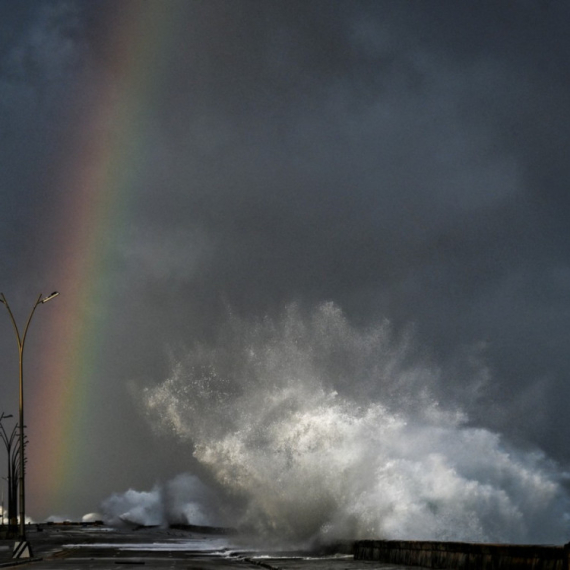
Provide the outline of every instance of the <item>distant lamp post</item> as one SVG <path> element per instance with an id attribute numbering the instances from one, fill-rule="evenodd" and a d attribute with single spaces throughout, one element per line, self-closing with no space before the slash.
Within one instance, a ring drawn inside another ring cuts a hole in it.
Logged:
<path id="1" fill-rule="evenodd" d="M 7 477 L 3 478 L 7 481 L 8 491 L 8 507 L 7 511 L 9 528 L 13 529 L 17 528 L 17 507 L 18 485 L 19 446 L 15 445 L 18 429 L 18 424 L 14 425 L 13 429 L 9 435 L 1 421 L 0 424 L 0 437 L 6 449 L 7 459 Z M 3 418 L 13 417 L 11 414 Z"/>
<path id="2" fill-rule="evenodd" d="M 13 557 L 15 558 L 31 556 L 29 546 L 26 542 L 25 529 L 25 453 L 24 418 L 24 401 L 23 378 L 23 363 L 24 347 L 27 334 L 34 313 L 39 304 L 43 304 L 57 296 L 59 292 L 54 292 L 45 298 L 40 294 L 32 308 L 24 329 L 23 335 L 20 335 L 15 319 L 8 303 L 3 293 L 0 293 L 0 302 L 4 304 L 8 312 L 13 325 L 17 340 L 19 357 L 19 469 L 19 537 L 20 543 L 15 546 Z"/>
<path id="3" fill-rule="evenodd" d="M 16 432 L 16 428 L 15 426 L 10 438 L 9 439 L 2 423 L 3 419 L 12 418 L 13 414 L 4 414 L 3 411 L 0 415 L 0 436 L 5 444 L 7 453 L 8 476 L 7 480 L 8 490 L 8 523 L 11 524 L 10 517 L 13 513 L 13 504 L 11 503 L 12 491 L 11 479 L 12 463 L 12 457 L 11 448 Z M 5 513 L 4 498 L 4 488 L 2 488 L 2 527 L 4 524 Z"/>

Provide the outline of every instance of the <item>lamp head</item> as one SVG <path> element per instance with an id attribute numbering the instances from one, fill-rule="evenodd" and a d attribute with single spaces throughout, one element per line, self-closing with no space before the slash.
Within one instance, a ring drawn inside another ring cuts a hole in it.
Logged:
<path id="1" fill-rule="evenodd" d="M 53 293 L 46 297 L 40 301 L 42 304 L 47 302 L 55 297 L 59 295 L 59 293 L 57 292 L 53 292 Z"/>

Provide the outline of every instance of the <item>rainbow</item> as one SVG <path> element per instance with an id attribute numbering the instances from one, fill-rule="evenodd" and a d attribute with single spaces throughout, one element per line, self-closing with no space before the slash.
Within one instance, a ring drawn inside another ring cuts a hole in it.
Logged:
<path id="1" fill-rule="evenodd" d="M 102 357 L 101 348 L 114 298 L 114 281 L 108 265 L 115 244 L 121 237 L 141 174 L 139 168 L 149 147 L 149 136 L 145 129 L 145 119 L 154 104 L 161 84 L 160 72 L 170 52 L 171 33 L 184 3 L 178 0 L 165 2 L 125 3 L 126 8 L 108 34 L 108 52 L 114 54 L 113 68 L 93 81 L 93 73 L 86 72 L 79 107 L 87 101 L 97 102 L 80 114 L 81 119 L 69 134 L 59 171 L 59 184 L 64 198 L 58 209 L 60 216 L 54 247 L 58 258 L 51 261 L 58 281 L 52 285 L 60 292 L 57 309 L 51 307 L 49 330 L 41 353 L 42 387 L 28 396 L 26 417 L 31 443 L 39 439 L 41 443 L 30 448 L 30 462 L 33 467 L 27 475 L 28 509 L 32 516 L 71 512 L 74 508 L 64 500 L 70 489 L 80 487 L 83 466 L 90 446 L 88 427 L 97 412 L 90 409 L 96 393 L 97 365 Z"/>

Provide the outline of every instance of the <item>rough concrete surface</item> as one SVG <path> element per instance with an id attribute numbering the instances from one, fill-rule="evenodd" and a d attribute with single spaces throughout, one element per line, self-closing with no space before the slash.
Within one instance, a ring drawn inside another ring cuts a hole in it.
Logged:
<path id="1" fill-rule="evenodd" d="M 341 554 L 330 554 L 326 556 L 311 556 L 307 553 L 289 552 L 265 552 L 259 549 L 249 549 L 231 536 L 191 532 L 186 530 L 150 528 L 130 529 L 112 529 L 101 526 L 61 525 L 42 525 L 38 527 L 31 527 L 27 537 L 32 546 L 34 559 L 24 564 L 34 570 L 118 570 L 122 567 L 127 568 L 144 566 L 148 568 L 183 570 L 231 569 L 306 570 L 358 570 L 366 568 L 406 568 L 374 561 L 355 561 L 351 555 Z M 0 540 L 0 561 L 7 566 L 15 562 L 10 559 L 13 540 Z"/>

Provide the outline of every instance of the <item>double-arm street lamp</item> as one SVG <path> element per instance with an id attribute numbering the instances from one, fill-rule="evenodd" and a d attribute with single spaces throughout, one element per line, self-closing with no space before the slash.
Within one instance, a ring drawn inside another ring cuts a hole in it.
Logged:
<path id="1" fill-rule="evenodd" d="M 19 537 L 20 541 L 25 542 L 25 492 L 24 484 L 25 478 L 25 463 L 24 408 L 23 369 L 23 363 L 24 347 L 27 334 L 34 313 L 39 304 L 43 304 L 57 296 L 59 292 L 55 292 L 45 298 L 41 293 L 33 306 L 27 321 L 22 335 L 20 335 L 15 319 L 8 303 L 3 293 L 0 293 L 0 302 L 4 304 L 8 312 L 13 325 L 17 340 L 19 357 L 19 459 L 20 464 L 19 469 Z"/>

